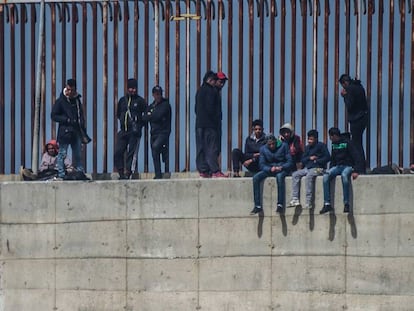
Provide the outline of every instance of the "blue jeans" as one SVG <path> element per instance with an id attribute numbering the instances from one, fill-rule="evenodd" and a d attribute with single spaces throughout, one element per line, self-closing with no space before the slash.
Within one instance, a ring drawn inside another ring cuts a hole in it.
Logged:
<path id="1" fill-rule="evenodd" d="M 83 172 L 84 170 L 82 163 L 81 154 L 81 139 L 79 135 L 77 135 L 75 139 L 72 143 L 68 144 L 69 143 L 59 143 L 59 151 L 57 157 L 57 161 L 58 177 L 63 178 L 65 175 L 65 166 L 64 162 L 67 156 L 67 153 L 69 145 L 71 146 L 72 150 L 72 163 L 75 170 Z"/>
<path id="2" fill-rule="evenodd" d="M 352 166 L 339 165 L 333 167 L 326 171 L 323 177 L 323 182 L 324 202 L 325 204 L 329 203 L 330 205 L 331 201 L 330 186 L 331 180 L 335 178 L 336 176 L 341 175 L 343 191 L 343 204 L 349 204 L 349 195 L 350 181 L 350 177 L 352 173 Z"/>
<path id="3" fill-rule="evenodd" d="M 285 177 L 288 175 L 286 171 L 282 171 L 277 173 L 269 173 L 264 171 L 260 171 L 254 175 L 253 178 L 254 205 L 260 207 L 261 207 L 262 189 L 261 185 L 264 180 L 268 177 L 272 176 L 276 178 L 277 184 L 277 193 L 278 195 L 277 200 L 277 204 L 281 204 L 285 207 Z"/>

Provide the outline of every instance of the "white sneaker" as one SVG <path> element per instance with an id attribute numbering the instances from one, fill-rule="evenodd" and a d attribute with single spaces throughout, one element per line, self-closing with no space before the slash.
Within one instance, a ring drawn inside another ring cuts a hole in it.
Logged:
<path id="1" fill-rule="evenodd" d="M 301 205 L 299 200 L 295 198 L 291 200 L 289 204 L 289 206 L 296 206 L 294 207 Z"/>

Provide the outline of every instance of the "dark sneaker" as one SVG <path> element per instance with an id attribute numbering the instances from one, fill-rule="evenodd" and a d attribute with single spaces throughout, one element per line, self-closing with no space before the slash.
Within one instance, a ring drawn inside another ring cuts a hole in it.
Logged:
<path id="1" fill-rule="evenodd" d="M 324 204 L 323 208 L 320 210 L 320 214 L 324 214 L 333 210 L 331 204 L 327 203 L 329 204 Z"/>
<path id="2" fill-rule="evenodd" d="M 282 204 L 277 204 L 276 212 L 282 214 L 284 213 L 284 208 Z"/>
<path id="3" fill-rule="evenodd" d="M 350 211 L 350 205 L 348 204 L 344 204 L 344 213 L 349 213 Z"/>
<path id="4" fill-rule="evenodd" d="M 261 213 L 262 212 L 262 208 L 261 207 L 257 207 L 257 205 L 250 213 L 250 215 L 254 215 L 258 213 Z"/>
<path id="5" fill-rule="evenodd" d="M 211 176 L 209 173 L 201 172 L 200 171 L 199 176 L 202 178 L 210 178 Z"/>

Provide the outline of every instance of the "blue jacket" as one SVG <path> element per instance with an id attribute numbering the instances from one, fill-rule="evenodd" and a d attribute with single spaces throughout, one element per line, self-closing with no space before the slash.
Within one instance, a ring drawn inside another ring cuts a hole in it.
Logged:
<path id="1" fill-rule="evenodd" d="M 327 164 L 330 160 L 330 155 L 326 144 L 318 141 L 315 145 L 309 145 L 309 144 L 305 147 L 305 151 L 302 158 L 302 162 L 305 168 L 311 169 L 312 168 L 322 168 L 326 169 L 327 165 Z M 317 156 L 317 160 L 314 161 L 310 160 L 311 155 L 312 156 Z"/>
<path id="2" fill-rule="evenodd" d="M 259 165 L 261 170 L 266 172 L 271 173 L 271 168 L 274 166 L 282 166 L 283 170 L 287 172 L 291 171 L 294 164 L 290 153 L 288 144 L 277 139 L 276 144 L 276 148 L 273 150 L 269 149 L 267 144 L 263 145 L 260 149 Z"/>

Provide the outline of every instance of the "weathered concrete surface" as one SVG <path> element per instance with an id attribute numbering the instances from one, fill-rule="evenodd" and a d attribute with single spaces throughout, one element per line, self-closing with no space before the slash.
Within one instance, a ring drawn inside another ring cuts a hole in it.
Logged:
<path id="1" fill-rule="evenodd" d="M 353 215 L 342 214 L 342 187 L 339 177 L 335 185 L 335 215 L 318 215 L 322 204 L 322 178 L 317 179 L 316 209 L 288 208 L 285 215 L 275 214 L 276 188 L 274 178 L 264 182 L 264 217 L 248 215 L 253 207 L 251 178 L 208 180 L 193 178 L 188 179 L 75 182 L 0 182 L 0 311 L 73 311 L 135 311 L 232 310 L 236 311 L 279 310 L 414 310 L 414 175 L 394 176 L 362 176 L 353 182 Z M 291 179 L 287 178 L 286 201 L 290 199 Z"/>

